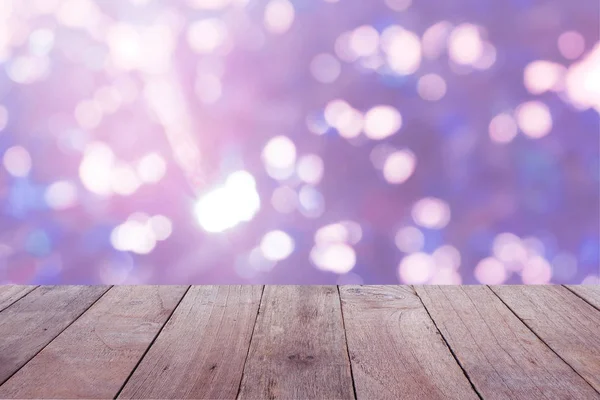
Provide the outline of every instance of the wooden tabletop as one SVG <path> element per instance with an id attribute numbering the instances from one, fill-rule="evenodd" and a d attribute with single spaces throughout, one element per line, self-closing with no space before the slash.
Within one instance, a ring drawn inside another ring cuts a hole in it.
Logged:
<path id="1" fill-rule="evenodd" d="M 154 399 L 460 399 L 600 399 L 600 286 L 198 286 L 0 286 L 0 398 L 131 398 Z"/>

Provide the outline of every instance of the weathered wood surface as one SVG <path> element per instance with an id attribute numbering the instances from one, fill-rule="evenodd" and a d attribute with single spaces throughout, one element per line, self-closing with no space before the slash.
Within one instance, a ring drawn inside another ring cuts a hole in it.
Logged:
<path id="1" fill-rule="evenodd" d="M 0 287 L 0 312 L 6 308 L 14 303 L 29 293 L 36 288 L 36 286 L 30 285 L 4 285 Z"/>
<path id="2" fill-rule="evenodd" d="M 402 286 L 345 286 L 340 289 L 345 326 L 357 397 L 367 399 L 478 399 L 477 395 L 440 335 L 419 299 L 410 287 Z"/>
<path id="3" fill-rule="evenodd" d="M 82 286 L 34 287 L 0 286 L 0 398 L 115 398 L 188 399 L 415 399 L 600 399 L 600 315 L 598 286 L 343 286 L 120 286 Z"/>
<path id="4" fill-rule="evenodd" d="M 346 345 L 338 292 L 336 286 L 266 286 L 264 292 L 259 313 L 251 343 L 239 395 L 240 399 L 354 399 L 352 379 Z"/>
<path id="5" fill-rule="evenodd" d="M 594 306 L 596 309 L 600 310 L 600 285 L 568 285 L 567 288 L 586 301 Z"/>
<path id="6" fill-rule="evenodd" d="M 485 398 L 502 399 L 545 399 L 566 398 L 591 399 L 599 397 L 595 390 L 555 354 L 526 327 L 487 286 L 418 286 L 416 290 L 442 333 L 470 378 L 478 392 Z"/>
<path id="7" fill-rule="evenodd" d="M 232 399 L 236 397 L 262 293 L 262 286 L 194 286 L 189 291 L 166 326 L 123 389 L 119 398 L 160 399 L 164 398 L 191 399 Z"/>
<path id="8" fill-rule="evenodd" d="M 113 398 L 119 390 L 186 291 L 187 286 L 118 286 L 111 289 L 79 318 L 4 384 L 0 388 L 0 398 Z"/>
<path id="9" fill-rule="evenodd" d="M 529 328 L 534 332 L 553 350 L 598 391 L 600 391 L 600 312 L 562 286 L 497 286 L 492 288 L 498 295 Z"/>
<path id="10" fill-rule="evenodd" d="M 107 286 L 45 286 L 37 288 L 20 300 L 0 312 L 0 383 L 4 382 L 82 314 L 110 288 Z"/>

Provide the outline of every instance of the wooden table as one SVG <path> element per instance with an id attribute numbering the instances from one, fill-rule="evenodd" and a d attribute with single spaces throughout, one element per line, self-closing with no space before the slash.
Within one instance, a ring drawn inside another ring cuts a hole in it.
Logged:
<path id="1" fill-rule="evenodd" d="M 600 286 L 339 286 L 0 286 L 0 398 L 29 398 L 274 399 L 281 398 L 314 399 L 358 398 L 363 399 L 600 399 Z"/>

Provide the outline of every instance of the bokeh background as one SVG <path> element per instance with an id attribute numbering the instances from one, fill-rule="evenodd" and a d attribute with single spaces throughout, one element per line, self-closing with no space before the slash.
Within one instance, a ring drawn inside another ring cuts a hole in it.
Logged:
<path id="1" fill-rule="evenodd" d="M 599 2 L 595 0 L 267 0 L 0 0 L 0 283 L 68 284 L 220 283 L 367 284 L 490 284 L 599 283 L 600 81 Z"/>

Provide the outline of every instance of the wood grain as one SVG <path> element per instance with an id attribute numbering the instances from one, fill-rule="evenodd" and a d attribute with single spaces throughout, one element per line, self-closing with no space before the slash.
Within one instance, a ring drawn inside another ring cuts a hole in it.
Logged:
<path id="1" fill-rule="evenodd" d="M 36 286 L 30 285 L 4 285 L 0 287 L 0 312 L 14 303 L 29 293 L 36 288 Z"/>
<path id="2" fill-rule="evenodd" d="M 42 286 L 34 290 L 25 297 L 0 313 L 0 383 L 2 383 L 34 356 L 70 324 L 75 320 L 110 288 L 107 286 Z"/>
<path id="3" fill-rule="evenodd" d="M 589 303 L 596 307 L 600 311 L 600 285 L 567 285 L 568 289 L 574 292 L 580 297 L 584 299 Z"/>
<path id="4" fill-rule="evenodd" d="M 495 286 L 491 288 L 539 337 L 600 393 L 600 312 L 562 286 Z"/>
<path id="5" fill-rule="evenodd" d="M 468 380 L 452 355 L 419 299 L 409 286 L 342 286 L 340 290 L 344 320 L 357 397 L 363 399 L 478 399 Z"/>
<path id="6" fill-rule="evenodd" d="M 591 386 L 578 375 L 530 331 L 502 302 L 487 286 L 419 286 L 415 288 L 442 333 L 478 391 L 486 399 L 553 399 L 558 398 L 597 399 L 598 395 Z"/>
<path id="7" fill-rule="evenodd" d="M 338 292 L 336 286 L 266 286 L 264 292 L 259 315 L 256 323 L 239 395 L 240 399 L 347 399 L 354 398 L 350 368 L 345 340 Z"/>
<path id="8" fill-rule="evenodd" d="M 189 291 L 169 321 L 120 394 L 119 398 L 234 399 L 237 393 L 242 376 L 242 372 L 259 306 L 262 290 L 262 286 L 194 286 Z"/>
<path id="9" fill-rule="evenodd" d="M 0 398 L 113 398 L 117 393 L 186 291 L 187 286 L 117 286 L 110 289 L 104 296 L 4 384 L 0 388 Z"/>

